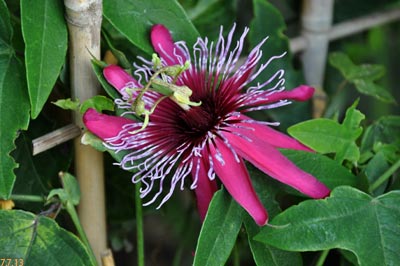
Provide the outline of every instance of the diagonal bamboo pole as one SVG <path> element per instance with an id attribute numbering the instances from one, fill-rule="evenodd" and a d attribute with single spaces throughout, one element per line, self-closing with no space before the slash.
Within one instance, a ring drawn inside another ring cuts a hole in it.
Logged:
<path id="1" fill-rule="evenodd" d="M 66 19 L 68 23 L 69 35 L 70 42 L 69 46 L 71 86 L 73 98 L 83 101 L 99 93 L 99 84 L 93 72 L 91 65 L 91 55 L 100 58 L 100 35 L 102 15 L 102 0 L 64 0 L 66 11 Z M 106 222 L 105 207 L 104 180 L 103 157 L 101 153 L 88 146 L 81 144 L 80 137 L 75 139 L 74 147 L 75 149 L 75 173 L 78 179 L 81 190 L 81 200 L 78 209 L 80 220 L 89 240 L 99 265 L 101 260 L 101 253 L 106 250 Z M 83 125 L 80 113 L 74 113 L 74 120 L 75 124 L 82 128 Z"/>

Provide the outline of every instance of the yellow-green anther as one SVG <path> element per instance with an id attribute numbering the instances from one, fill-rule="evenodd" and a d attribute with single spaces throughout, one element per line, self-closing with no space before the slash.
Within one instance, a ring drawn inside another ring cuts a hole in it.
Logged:
<path id="1" fill-rule="evenodd" d="M 129 88 L 125 90 L 132 100 L 135 91 L 139 91 L 139 93 L 132 103 L 132 110 L 139 116 L 144 116 L 144 120 L 141 128 L 137 130 L 130 132 L 131 134 L 135 134 L 145 129 L 149 122 L 150 116 L 155 110 L 157 106 L 160 102 L 168 97 L 180 106 L 183 110 L 189 110 L 191 106 L 200 106 L 202 102 L 194 102 L 190 101 L 190 97 L 192 94 L 192 90 L 186 86 L 179 86 L 175 84 L 180 74 L 190 68 L 190 62 L 186 61 L 184 65 L 178 65 L 162 67 L 162 63 L 157 54 L 153 54 L 152 59 L 153 67 L 155 72 L 148 81 L 148 83 L 142 88 Z M 159 93 L 165 96 L 159 98 L 149 110 L 146 109 L 145 103 L 142 99 L 147 90 L 151 90 Z"/>
<path id="2" fill-rule="evenodd" d="M 186 61 L 184 65 L 180 65 L 166 66 L 163 70 L 166 75 L 176 78 L 177 77 L 186 70 L 189 69 L 190 65 L 190 62 L 188 61 Z"/>
<path id="3" fill-rule="evenodd" d="M 152 89 L 164 95 L 169 97 L 175 102 L 179 105 L 185 110 L 191 109 L 190 108 L 190 106 L 200 106 L 202 102 L 198 102 L 198 103 L 190 101 L 190 97 L 192 94 L 192 90 L 188 87 L 184 85 L 180 86 L 173 84 L 167 82 L 160 79 L 154 79 L 152 82 Z"/>
<path id="4" fill-rule="evenodd" d="M 188 89 L 190 88 L 186 86 L 175 86 L 175 90 L 172 96 L 170 96 L 171 100 L 172 100 L 182 107 L 185 110 L 189 110 L 190 108 L 190 106 L 200 106 L 201 104 L 201 102 L 194 102 L 190 101 L 190 97 L 192 94 L 192 90 Z"/>
<path id="5" fill-rule="evenodd" d="M 139 102 L 143 103 L 143 108 L 140 108 L 142 113 L 139 114 L 139 113 L 135 111 L 137 115 L 144 115 L 144 120 L 141 128 L 137 130 L 129 132 L 131 134 L 135 134 L 145 129 L 147 126 L 149 122 L 150 115 L 154 112 L 158 104 L 168 96 L 163 96 L 156 101 L 153 106 L 150 110 L 145 109 L 143 100 Z"/>
<path id="6" fill-rule="evenodd" d="M 139 116 L 142 116 L 140 115 L 145 114 L 147 110 L 145 108 L 145 104 L 143 100 L 142 99 L 138 97 L 139 98 L 136 98 L 132 105 L 132 107 L 135 113 Z"/>
<path id="7" fill-rule="evenodd" d="M 152 54 L 152 58 L 153 68 L 156 69 L 157 69 L 162 66 L 162 64 L 161 60 L 156 53 L 154 53 Z"/>

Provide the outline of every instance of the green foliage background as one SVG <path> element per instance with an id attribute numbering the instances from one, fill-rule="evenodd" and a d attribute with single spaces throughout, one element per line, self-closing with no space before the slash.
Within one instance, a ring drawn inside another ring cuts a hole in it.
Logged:
<path id="1" fill-rule="evenodd" d="M 306 200 L 301 195 L 249 166 L 255 188 L 271 217 L 271 225 L 259 228 L 223 188 L 215 195 L 205 222 L 200 225 L 191 191 L 177 192 L 161 210 L 157 211 L 151 206 L 145 208 L 146 259 L 149 265 L 218 265 L 312 265 L 326 254 L 322 250 L 331 250 L 325 261 L 338 265 L 395 265 L 399 262 L 400 232 L 398 225 L 400 213 L 399 175 L 400 159 L 400 89 L 399 61 L 400 55 L 400 22 L 394 22 L 331 43 L 324 86 L 327 95 L 326 110 L 322 118 L 312 119 L 310 103 L 294 104 L 276 110 L 252 114 L 256 119 L 281 121 L 280 129 L 316 150 L 314 154 L 285 150 L 281 152 L 301 168 L 311 173 L 333 189 L 331 197 L 321 200 Z M 36 156 L 32 156 L 31 140 L 71 122 L 70 113 L 55 106 L 50 102 L 70 97 L 68 63 L 68 38 L 62 0 L 0 0 L 0 200 L 15 199 L 15 210 L 0 210 L 0 258 L 22 258 L 33 265 L 92 265 L 89 252 L 76 235 L 69 216 L 63 211 L 54 219 L 52 210 L 71 199 L 62 199 L 63 192 L 45 204 L 46 195 L 56 195 L 62 185 L 57 177 L 60 171 L 73 171 L 72 142 L 67 142 Z M 175 40 L 183 40 L 192 45 L 198 36 L 206 36 L 211 40 L 217 39 L 222 24 L 225 34 L 236 22 L 238 34 L 246 26 L 251 26 L 246 46 L 247 52 L 266 36 L 270 37 L 263 47 L 263 59 L 288 51 L 288 39 L 300 33 L 301 0 L 252 0 L 167 0 L 104 0 L 103 38 L 102 42 L 103 52 L 109 49 L 120 51 L 128 68 L 138 55 L 148 57 L 152 52 L 148 37 L 151 24 L 163 23 L 170 29 Z M 130 184 L 131 175 L 112 165 L 114 159 L 106 153 L 106 172 L 108 237 L 118 265 L 130 265 L 135 256 L 134 186 Z M 336 23 L 380 10 L 400 8 L 399 1 L 335 0 L 334 19 Z M 272 68 L 284 68 L 286 72 L 286 87 L 290 89 L 304 82 L 299 55 L 289 54 Z M 17 200 L 19 195 L 34 196 L 38 201 Z M 115 95 L 103 79 L 105 90 L 112 99 Z M 101 67 L 94 64 L 94 70 L 101 79 Z M 59 260 L 48 260 L 49 255 Z"/>

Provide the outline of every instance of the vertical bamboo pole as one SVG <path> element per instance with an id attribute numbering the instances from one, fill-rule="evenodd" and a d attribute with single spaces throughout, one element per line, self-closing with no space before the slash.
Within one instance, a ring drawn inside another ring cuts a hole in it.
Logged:
<path id="1" fill-rule="evenodd" d="M 318 99 L 325 96 L 322 89 L 329 42 L 329 33 L 332 25 L 333 9 L 334 0 L 303 0 L 302 15 L 301 14 L 302 30 L 302 34 L 306 39 L 307 45 L 302 55 L 302 61 L 305 78 L 307 83 L 317 88 L 316 97 L 314 104 L 314 117 L 320 117 L 324 107 L 324 100 Z"/>
<path id="2" fill-rule="evenodd" d="M 91 54 L 100 59 L 100 35 L 102 16 L 102 0 L 64 0 L 66 11 L 66 18 L 68 23 L 70 43 L 69 46 L 71 86 L 73 98 L 83 101 L 97 94 L 99 89 L 99 84 L 91 66 Z M 80 137 L 75 139 L 74 147 L 75 149 L 75 173 L 78 179 L 81 190 L 81 199 L 78 209 L 80 220 L 88 238 L 99 264 L 101 260 L 101 253 L 106 250 L 106 224 L 105 205 L 103 155 L 89 146 L 84 145 L 80 143 Z M 74 121 L 78 126 L 83 127 L 82 119 L 80 114 L 74 113 Z"/>

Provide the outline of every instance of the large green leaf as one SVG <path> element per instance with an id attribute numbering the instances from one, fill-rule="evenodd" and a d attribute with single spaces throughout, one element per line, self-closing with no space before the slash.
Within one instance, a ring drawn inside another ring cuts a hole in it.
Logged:
<path id="1" fill-rule="evenodd" d="M 25 61 L 31 107 L 32 109 L 31 114 L 32 118 L 36 118 L 47 100 L 58 77 L 62 66 L 64 64 L 67 47 L 67 30 L 64 17 L 62 2 L 51 0 L 21 0 L 21 16 L 22 30 L 25 43 Z"/>
<path id="2" fill-rule="evenodd" d="M 333 120 L 323 118 L 310 120 L 294 125 L 287 130 L 289 134 L 314 150 L 324 154 L 327 153 L 336 153 L 336 160 L 342 162 L 347 159 L 352 162 L 356 162 L 360 156 L 359 150 L 355 142 L 362 133 L 362 129 L 359 125 L 365 116 L 362 113 L 355 109 L 357 102 L 356 102 L 347 110 L 345 119 L 342 124 L 340 124 Z"/>
<path id="3" fill-rule="evenodd" d="M 194 266 L 201 266 L 205 265 L 212 266 L 221 266 L 225 264 L 231 252 L 242 224 L 243 215 L 244 211 L 225 190 L 221 190 L 215 193 L 210 205 L 198 239 L 198 243 L 195 253 Z"/>
<path id="4" fill-rule="evenodd" d="M 17 138 L 17 132 L 22 129 L 26 129 L 29 122 L 29 103 L 28 96 L 26 92 L 25 73 L 23 65 L 15 55 L 14 49 L 11 45 L 12 35 L 12 31 L 9 13 L 4 1 L 0 1 L 0 92 L 0 114 L 1 112 L 0 124 L 0 198 L 4 199 L 9 198 L 15 181 L 15 176 L 13 170 L 17 165 L 9 153 L 15 148 L 14 140 Z"/>
<path id="5" fill-rule="evenodd" d="M 208 15 L 210 15 L 211 12 L 210 11 L 207 15 L 207 11 L 212 8 L 212 7 L 221 3 L 223 1 L 219 0 L 200 0 L 196 2 L 195 6 L 192 7 L 187 9 L 188 16 L 189 16 L 191 20 L 195 20 L 197 18 L 204 17 Z"/>
<path id="6" fill-rule="evenodd" d="M 154 53 L 150 43 L 150 29 L 153 24 L 163 24 L 171 31 L 175 41 L 185 40 L 189 46 L 195 43 L 198 33 L 188 18 L 181 6 L 174 0 L 164 1 L 166 0 L 138 0 L 134 1 L 126 0 L 104 0 L 103 3 L 104 14 L 105 18 L 131 42 L 140 49 L 149 54 Z"/>
<path id="7" fill-rule="evenodd" d="M 0 258 L 13 258 L 22 259 L 24 263 L 19 265 L 52 265 L 56 266 L 67 265 L 96 265 L 91 261 L 86 249 L 76 236 L 60 227 L 54 220 L 41 215 L 36 216 L 30 212 L 18 211 L 0 211 Z"/>
<path id="8" fill-rule="evenodd" d="M 12 154 L 15 160 L 19 162 L 19 167 L 15 171 L 17 178 L 13 190 L 13 194 L 38 195 L 42 196 L 47 194 L 49 188 L 50 182 L 47 182 L 46 177 L 49 179 L 51 178 L 38 172 L 40 167 L 40 161 L 37 160 L 37 157 L 33 157 L 32 152 L 32 139 L 29 138 L 25 132 L 24 132 L 19 135 L 15 143 L 17 147 Z M 53 161 L 50 160 L 54 158 L 49 158 L 46 163 L 51 163 L 51 165 L 58 165 Z M 47 168 L 50 168 L 49 165 L 46 165 Z M 53 175 L 57 173 L 58 172 L 53 172 Z M 43 164 L 43 160 L 41 163 Z"/>
<path id="9" fill-rule="evenodd" d="M 360 188 L 364 190 L 368 190 L 368 181 L 360 177 L 354 175 L 346 168 L 337 162 L 323 155 L 316 153 L 312 153 L 304 151 L 296 150 L 281 150 L 282 153 L 289 159 L 295 163 L 298 167 L 314 176 L 323 183 L 331 189 L 336 187 L 345 185 Z"/>
<path id="10" fill-rule="evenodd" d="M 270 223 L 277 226 L 263 228 L 260 234 L 256 236 L 256 240 L 287 250 L 296 251 L 313 251 L 338 248 L 351 251 L 357 256 L 359 264 L 365 266 L 388 265 L 397 265 L 400 260 L 400 232 L 399 228 L 400 212 L 400 191 L 393 191 L 381 196 L 374 198 L 351 187 L 337 187 L 331 194 L 329 198 L 322 200 L 308 200 L 288 209 L 274 218 Z"/>
<path id="11" fill-rule="evenodd" d="M 9 12 L 5 3 L 4 0 L 0 0 L 0 33 L 1 43 L 2 47 L 5 44 L 9 44 L 11 43 L 12 35 L 12 30 L 11 25 Z M 1 48 L 0 53 L 7 52 L 2 49 Z"/>
<path id="12" fill-rule="evenodd" d="M 282 250 L 261 242 L 253 240 L 254 238 L 260 231 L 261 227 L 257 225 L 249 214 L 245 212 L 244 217 L 244 223 L 248 238 L 248 242 L 255 262 L 257 266 L 263 266 L 267 265 L 274 266 L 293 266 L 302 265 L 302 261 L 300 253 Z M 270 219 L 276 216 L 281 211 L 279 206 L 275 199 L 276 193 L 280 191 L 280 187 L 275 185 L 275 181 L 269 178 L 263 173 L 256 169 L 254 166 L 248 165 L 249 172 L 251 173 L 251 177 L 252 183 L 261 201 L 266 208 Z"/>
<path id="13" fill-rule="evenodd" d="M 390 166 L 387 162 L 383 152 L 377 152 L 371 159 L 368 163 L 363 172 L 364 172 L 370 184 L 372 184 L 380 178 L 390 167 Z M 371 191 L 374 195 L 378 195 L 383 194 L 387 186 L 388 180 L 385 182 L 373 191 Z"/>

